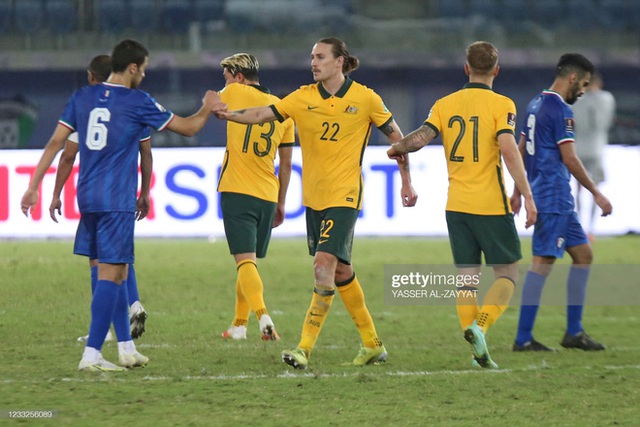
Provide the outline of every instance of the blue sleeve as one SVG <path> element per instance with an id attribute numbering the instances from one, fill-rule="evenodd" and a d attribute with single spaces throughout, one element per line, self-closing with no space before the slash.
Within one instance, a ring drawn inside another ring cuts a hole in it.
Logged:
<path id="1" fill-rule="evenodd" d="M 554 128 L 555 140 L 558 145 L 566 142 L 570 142 L 574 140 L 574 124 L 573 113 L 570 107 L 566 105 L 561 105 L 561 112 L 559 112 L 554 116 L 557 117 Z"/>
<path id="2" fill-rule="evenodd" d="M 75 100 L 77 96 L 77 92 L 75 92 L 69 99 L 61 116 L 59 120 L 59 123 L 67 127 L 73 131 L 77 131 L 77 127 L 75 110 Z"/>
<path id="3" fill-rule="evenodd" d="M 172 112 L 167 110 L 148 94 L 141 91 L 143 95 L 143 101 L 141 104 L 139 111 L 142 123 L 159 131 L 162 131 L 168 124 L 174 116 Z"/>
<path id="4" fill-rule="evenodd" d="M 140 135 L 140 142 L 150 140 L 151 136 L 151 130 L 149 127 L 145 127 L 142 131 Z"/>

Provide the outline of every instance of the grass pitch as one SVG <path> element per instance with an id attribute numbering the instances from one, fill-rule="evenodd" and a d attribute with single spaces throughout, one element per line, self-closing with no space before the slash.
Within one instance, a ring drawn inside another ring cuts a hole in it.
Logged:
<path id="1" fill-rule="evenodd" d="M 76 338 L 87 333 L 90 295 L 87 260 L 72 255 L 72 241 L 2 241 L 0 251 L 0 424 L 16 425 L 259 426 L 349 425 L 396 426 L 574 425 L 578 426 L 637 425 L 637 403 L 640 399 L 640 355 L 637 306 L 588 306 L 585 310 L 585 330 L 608 346 L 606 351 L 594 353 L 564 350 L 551 354 L 523 354 L 511 352 L 518 317 L 518 307 L 511 307 L 487 335 L 492 356 L 501 367 L 496 372 L 471 368 L 469 345 L 463 340 L 454 306 L 388 306 L 383 302 L 383 268 L 385 264 L 448 264 L 451 257 L 447 239 L 407 238 L 356 238 L 353 262 L 379 333 L 389 352 L 388 363 L 360 368 L 345 365 L 357 354 L 360 338 L 339 297 L 335 301 L 306 371 L 295 371 L 281 362 L 280 350 L 296 346 L 313 285 L 312 264 L 303 238 L 273 240 L 268 258 L 257 263 L 265 285 L 265 300 L 283 341 L 261 342 L 255 317 L 250 321 L 248 339 L 239 343 L 218 338 L 233 318 L 236 270 L 224 240 L 138 240 L 136 265 L 141 298 L 149 314 L 146 333 L 136 343 L 140 351 L 152 359 L 148 367 L 112 374 L 77 372 L 83 346 Z M 640 237 L 601 238 L 593 244 L 597 263 L 638 264 Z M 565 326 L 564 307 L 542 306 L 536 327 L 536 339 L 558 348 Z M 55 419 L 7 420 L 10 410 L 55 410 Z M 117 360 L 116 346 L 108 343 L 102 350 L 107 360 Z M 523 240 L 524 262 L 530 260 L 529 240 Z M 629 286 L 637 286 L 638 277 L 629 277 Z"/>

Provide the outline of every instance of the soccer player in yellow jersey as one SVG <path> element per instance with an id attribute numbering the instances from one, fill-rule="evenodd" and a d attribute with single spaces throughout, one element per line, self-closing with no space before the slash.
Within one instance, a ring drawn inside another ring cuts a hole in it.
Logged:
<path id="1" fill-rule="evenodd" d="M 227 146 L 217 189 L 221 194 L 221 203 L 225 232 L 231 253 L 234 257 L 237 267 L 235 316 L 231 327 L 222 333 L 222 338 L 245 339 L 250 311 L 255 312 L 263 340 L 278 340 L 279 336 L 267 311 L 263 295 L 263 283 L 257 269 L 256 258 L 265 258 L 272 229 L 283 223 L 285 214 L 284 209 L 286 193 L 290 181 L 292 151 L 295 140 L 293 120 L 287 120 L 282 123 L 272 121 L 256 125 L 229 122 L 227 126 Z M 220 93 L 221 100 L 234 109 L 271 105 L 280 100 L 259 83 L 259 65 L 255 56 L 245 53 L 238 53 L 221 60 L 226 86 Z M 277 151 L 279 159 L 279 169 L 276 177 L 274 162 Z"/>
<path id="2" fill-rule="evenodd" d="M 344 42 L 336 38 L 323 38 L 315 44 L 311 53 L 311 68 L 316 84 L 303 86 L 273 105 L 267 107 L 230 111 L 215 108 L 217 117 L 241 123 L 260 123 L 291 118 L 296 122 L 303 158 L 302 184 L 303 188 L 303 203 L 306 207 L 307 231 L 309 253 L 314 256 L 314 270 L 315 280 L 313 298 L 305 318 L 300 341 L 296 349 L 282 351 L 283 361 L 296 369 L 305 369 L 333 300 L 337 287 L 345 305 L 359 331 L 363 345 L 353 364 L 361 366 L 386 360 L 387 352 L 378 336 L 371 316 L 365 303 L 364 293 L 351 264 L 351 251 L 355 224 L 362 205 L 363 183 L 361 169 L 362 157 L 369 139 L 372 124 L 379 128 L 393 142 L 402 139 L 402 132 L 378 95 L 372 90 L 350 79 L 347 75 L 359 66 L 359 59 L 350 55 Z M 408 159 L 405 155 L 398 162 L 402 183 L 401 193 L 404 206 L 414 206 L 418 197 L 411 186 Z"/>
<path id="3" fill-rule="evenodd" d="M 497 49 L 489 43 L 480 41 L 472 44 L 467 48 L 464 69 L 470 81 L 460 90 L 442 98 L 435 103 L 423 125 L 389 148 L 388 155 L 392 159 L 420 149 L 441 134 L 448 168 L 449 184 L 446 217 L 453 258 L 459 274 L 477 278 L 480 271 L 482 252 L 487 264 L 493 266 L 495 281 L 485 297 L 482 308 L 478 307 L 476 295 L 477 287 L 470 283 L 461 289 L 470 290 L 457 300 L 458 313 L 465 339 L 471 344 L 475 364 L 488 368 L 498 367 L 489 355 L 484 334 L 507 308 L 518 279 L 518 262 L 521 258 L 520 244 L 504 182 L 502 168 L 502 158 L 524 198 L 527 215 L 526 228 L 536 223 L 537 211 L 515 138 L 516 107 L 511 99 L 493 92 L 492 84 L 499 71 Z"/>

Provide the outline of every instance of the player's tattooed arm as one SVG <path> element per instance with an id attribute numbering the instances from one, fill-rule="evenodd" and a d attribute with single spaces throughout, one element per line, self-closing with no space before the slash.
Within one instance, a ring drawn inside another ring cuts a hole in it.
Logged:
<path id="1" fill-rule="evenodd" d="M 397 150 L 404 153 L 417 151 L 437 137 L 437 133 L 430 127 L 423 124 L 421 127 L 415 130 L 410 133 L 397 143 Z"/>
<path id="2" fill-rule="evenodd" d="M 266 106 L 267 107 L 259 107 L 223 112 L 216 114 L 217 117 L 233 121 L 238 123 L 249 124 L 257 124 L 278 119 L 270 107 Z"/>
<path id="3" fill-rule="evenodd" d="M 395 131 L 394 127 L 390 124 L 388 124 L 382 128 L 381 129 L 382 132 L 388 137 L 390 137 Z"/>

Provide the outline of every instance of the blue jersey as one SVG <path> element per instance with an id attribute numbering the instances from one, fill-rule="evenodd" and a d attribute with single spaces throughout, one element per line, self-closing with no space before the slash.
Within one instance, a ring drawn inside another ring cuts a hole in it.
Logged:
<path id="1" fill-rule="evenodd" d="M 562 214 L 571 213 L 574 209 L 574 199 L 571 193 L 570 182 L 571 175 L 562 160 L 559 145 L 574 142 L 574 127 L 573 114 L 571 109 L 558 92 L 545 90 L 533 99 L 527 107 L 522 133 L 526 140 L 525 166 L 535 202 L 539 213 L 553 213 Z"/>
<path id="2" fill-rule="evenodd" d="M 149 126 L 162 131 L 173 118 L 173 113 L 166 110 L 145 92 L 109 82 L 81 88 L 72 95 L 58 123 L 78 133 L 80 164 L 77 199 L 80 212 L 135 212 L 136 208 L 138 181 L 138 154 L 141 141 L 149 139 Z"/>

